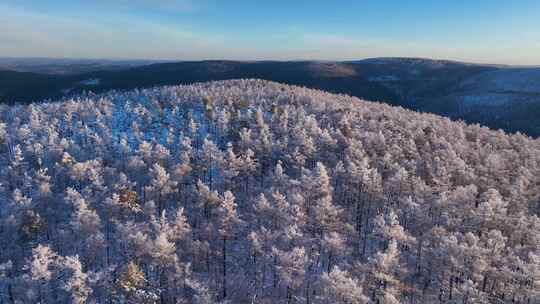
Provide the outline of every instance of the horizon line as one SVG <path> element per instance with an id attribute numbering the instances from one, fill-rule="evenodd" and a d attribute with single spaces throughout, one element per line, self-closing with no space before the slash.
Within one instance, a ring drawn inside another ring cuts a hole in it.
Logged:
<path id="1" fill-rule="evenodd" d="M 304 59 L 300 58 L 296 59 L 247 59 L 243 60 L 239 59 L 215 58 L 193 59 L 160 59 L 138 58 L 102 57 L 51 57 L 29 56 L 25 57 L 13 56 L 0 56 L 0 60 L 59 60 L 74 61 L 78 60 L 83 61 L 103 61 L 120 62 L 125 61 L 159 63 L 171 63 L 194 62 L 279 62 L 326 62 L 351 63 L 372 60 L 425 60 L 439 62 L 449 62 L 474 65 L 494 66 L 505 67 L 530 67 L 528 68 L 540 67 L 540 64 L 511 64 L 505 63 L 479 62 L 457 59 L 410 56 L 391 56 L 369 57 L 361 57 L 357 59 Z"/>

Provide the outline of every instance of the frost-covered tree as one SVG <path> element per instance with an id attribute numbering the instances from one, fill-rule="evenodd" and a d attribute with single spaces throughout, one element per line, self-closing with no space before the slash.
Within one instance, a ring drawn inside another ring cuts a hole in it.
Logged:
<path id="1" fill-rule="evenodd" d="M 170 195 L 176 190 L 177 182 L 171 180 L 169 173 L 162 166 L 157 163 L 156 162 L 150 170 L 152 178 L 149 185 L 145 187 L 145 194 L 156 202 L 158 209 L 158 214 L 161 214 L 161 210 L 165 210 L 166 206 L 165 205 Z"/>
<path id="2" fill-rule="evenodd" d="M 39 245 L 32 250 L 32 255 L 31 259 L 26 266 L 29 272 L 29 278 L 32 283 L 32 289 L 31 289 L 36 296 L 37 301 L 40 303 L 50 301 L 52 296 L 51 292 L 54 285 L 53 278 L 58 256 L 47 246 Z M 37 288 L 37 291 L 33 290 Z"/>
<path id="3" fill-rule="evenodd" d="M 321 278 L 322 289 L 326 292 L 319 297 L 321 303 L 329 303 L 362 304 L 369 303 L 369 298 L 364 295 L 361 282 L 357 279 L 352 277 L 345 270 L 341 270 L 339 267 L 335 267 L 329 272 L 324 272 Z"/>

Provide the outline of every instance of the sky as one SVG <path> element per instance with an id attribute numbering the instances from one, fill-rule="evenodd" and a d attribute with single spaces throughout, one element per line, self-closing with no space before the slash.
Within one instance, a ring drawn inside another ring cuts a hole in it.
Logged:
<path id="1" fill-rule="evenodd" d="M 458 60 L 472 62 L 529 65 L 540 65 L 540 1 L 534 0 L 509 1 L 505 0 L 407 0 L 357 0 L 353 1 L 303 0 L 118 0 L 0 0 L 0 57 L 32 57 L 187 60 L 220 59 L 243 60 L 353 60 L 374 57 L 420 57 Z"/>

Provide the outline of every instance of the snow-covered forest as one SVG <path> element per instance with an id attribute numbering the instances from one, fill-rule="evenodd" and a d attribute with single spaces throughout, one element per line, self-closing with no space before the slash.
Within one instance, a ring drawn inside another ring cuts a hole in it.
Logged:
<path id="1" fill-rule="evenodd" d="M 236 80 L 82 96 L 61 102 L 0 107 L 0 303 L 381 303 L 540 303 L 540 142 L 519 134 L 510 136 L 498 131 L 345 96 L 258 80 Z"/>

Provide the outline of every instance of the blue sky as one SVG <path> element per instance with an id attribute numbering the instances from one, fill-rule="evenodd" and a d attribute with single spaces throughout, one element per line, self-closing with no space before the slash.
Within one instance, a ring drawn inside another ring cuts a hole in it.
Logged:
<path id="1" fill-rule="evenodd" d="M 284 60 L 295 59 L 345 60 L 385 56 L 427 57 L 479 62 L 540 65 L 540 1 L 532 0 L 507 1 L 499 0 L 415 0 L 403 1 L 378 0 L 334 1 L 312 0 L 267 1 L 251 0 L 75 0 L 0 0 L 0 56 L 19 57 L 119 58 L 196 60 L 203 59 L 236 59 L 243 60 L 266 59 Z"/>

